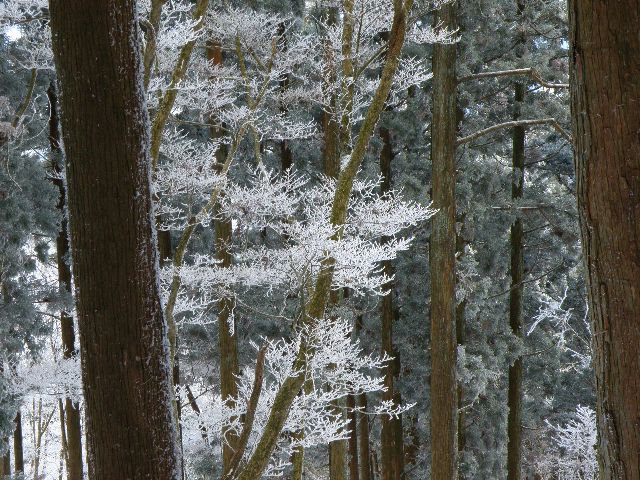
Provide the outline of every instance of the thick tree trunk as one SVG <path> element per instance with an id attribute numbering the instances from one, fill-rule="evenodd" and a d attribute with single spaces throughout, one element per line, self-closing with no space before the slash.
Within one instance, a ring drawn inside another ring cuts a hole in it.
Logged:
<path id="1" fill-rule="evenodd" d="M 72 275 L 69 264 L 70 258 L 68 235 L 68 222 L 66 216 L 66 195 L 64 182 L 61 176 L 64 174 L 63 157 L 60 140 L 58 101 L 55 85 L 52 83 L 47 90 L 47 94 L 51 111 L 49 121 L 49 139 L 52 161 L 52 168 L 55 174 L 53 182 L 58 189 L 59 194 L 57 208 L 62 218 L 60 228 L 56 240 L 56 251 L 59 287 L 70 294 L 71 290 Z M 67 446 L 66 464 L 68 480 L 82 480 L 83 474 L 81 428 L 81 420 L 79 404 L 75 404 L 68 397 L 65 401 L 65 425 L 60 426 L 66 430 Z M 61 332 L 63 352 L 63 358 L 68 359 L 78 354 L 75 345 L 75 335 L 73 318 L 67 311 L 61 311 Z"/>
<path id="2" fill-rule="evenodd" d="M 570 58 L 572 119 L 574 137 L 578 206 L 587 279 L 589 307 L 593 336 L 593 360 L 597 391 L 598 451 L 601 463 L 601 475 L 603 479 L 627 480 L 640 478 L 640 356 L 637 349 L 640 344 L 640 127 L 640 54 L 640 37 L 638 33 L 640 22 L 640 3 L 636 0 L 609 2 L 601 0 L 570 0 L 569 6 L 571 53 Z"/>
<path id="3" fill-rule="evenodd" d="M 21 411 L 19 409 L 16 415 L 15 422 L 16 426 L 15 427 L 13 436 L 14 454 L 14 473 L 20 473 L 24 472 L 24 450 L 23 445 L 22 422 Z"/>
<path id="4" fill-rule="evenodd" d="M 54 54 L 61 90 L 62 129 L 66 155 L 69 219 L 77 313 L 79 326 L 87 426 L 88 472 L 90 478 L 175 480 L 180 477 L 180 462 L 175 421 L 172 411 L 171 375 L 167 330 L 161 306 L 158 284 L 158 266 L 150 191 L 149 122 L 144 96 L 136 3 L 132 0 L 51 0 L 50 11 Z"/>
<path id="5" fill-rule="evenodd" d="M 508 437 L 507 448 L 507 480 L 520 480 L 521 476 L 522 450 L 522 396 L 523 358 L 519 356 L 509 368 L 508 377 L 508 410 L 507 433 Z M 524 266 L 524 245 L 523 220 L 518 209 L 514 223 L 511 227 L 510 238 L 511 245 L 510 262 L 511 281 L 509 301 L 509 322 L 513 335 L 521 339 L 523 335 L 523 321 L 522 317 Z M 512 197 L 514 204 L 523 196 L 525 149 L 525 126 L 517 126 L 513 128 L 512 139 Z M 525 94 L 525 84 L 518 81 L 515 85 L 513 119 L 517 122 L 521 117 L 521 108 Z M 523 53 L 525 39 L 521 34 L 516 47 L 516 56 L 521 57 Z M 516 13 L 520 20 L 524 13 L 524 0 L 517 0 Z"/>
<path id="6" fill-rule="evenodd" d="M 433 61 L 433 107 L 431 159 L 432 163 L 432 199 L 437 212 L 432 218 L 432 227 L 430 243 L 431 315 L 431 418 L 432 478 L 440 480 L 457 480 L 457 427 L 458 415 L 456 367 L 455 257 L 456 241 L 455 221 L 456 217 L 455 193 L 456 175 L 455 160 L 456 138 L 456 45 L 435 45 Z M 437 21 L 452 29 L 456 28 L 456 4 L 452 3 L 442 7 L 437 15 Z"/>

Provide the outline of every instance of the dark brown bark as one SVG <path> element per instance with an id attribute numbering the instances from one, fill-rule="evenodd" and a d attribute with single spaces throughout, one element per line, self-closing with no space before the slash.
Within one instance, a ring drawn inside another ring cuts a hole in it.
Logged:
<path id="1" fill-rule="evenodd" d="M 24 452 L 23 445 L 22 422 L 21 413 L 20 408 L 16 415 L 15 422 L 16 426 L 15 427 L 13 436 L 14 456 L 14 469 L 15 473 L 20 473 L 24 472 Z"/>
<path id="2" fill-rule="evenodd" d="M 348 395 L 347 398 L 348 417 L 349 423 L 348 427 L 351 433 L 350 434 L 348 443 L 349 449 L 348 447 L 349 454 L 348 458 L 349 478 L 351 480 L 359 480 L 358 444 L 357 417 L 357 413 L 355 410 L 356 404 L 354 395 Z"/>
<path id="3" fill-rule="evenodd" d="M 520 480 L 522 467 L 522 398 L 523 360 L 520 356 L 510 365 L 508 375 L 508 407 L 507 432 L 507 480 Z M 509 299 L 509 322 L 512 333 L 519 339 L 523 339 L 523 302 L 524 256 L 523 220 L 521 213 L 518 209 L 514 223 L 511 227 L 510 238 L 511 247 L 510 260 L 511 285 Z M 514 204 L 523 197 L 525 153 L 525 126 L 515 126 L 512 132 L 512 197 Z M 521 117 L 521 108 L 525 94 L 525 83 L 517 82 L 514 88 L 514 103 L 513 120 L 518 121 Z M 525 37 L 520 34 L 516 48 L 516 56 L 521 57 L 523 53 Z M 525 7 L 524 0 L 517 0 L 516 13 L 519 19 L 523 16 Z"/>
<path id="4" fill-rule="evenodd" d="M 403 425 L 402 416 L 401 414 L 392 420 L 392 426 L 394 437 L 394 480 L 400 480 L 405 478 L 404 465 L 405 465 L 404 442 Z M 400 392 L 396 392 L 394 396 L 394 403 L 397 405 L 401 405 L 402 401 Z"/>
<path id="5" fill-rule="evenodd" d="M 368 405 L 366 393 L 364 393 L 359 395 L 359 406 L 363 409 L 363 413 L 359 414 L 358 436 L 359 454 L 359 474 L 360 480 L 369 480 L 372 478 L 371 467 L 370 434 L 369 419 L 367 414 L 365 413 Z"/>
<path id="6" fill-rule="evenodd" d="M 284 172 L 293 166 L 293 156 L 288 139 L 279 140 L 281 163 L 281 167 Z M 287 52 L 288 48 L 288 45 L 286 33 L 286 27 L 284 23 L 280 23 L 278 27 L 279 49 L 283 52 Z M 284 74 L 280 80 L 280 94 L 284 95 L 289 87 L 290 79 L 290 74 Z M 283 102 L 280 103 L 280 113 L 285 116 L 288 112 L 286 104 Z"/>
<path id="7" fill-rule="evenodd" d="M 597 392 L 598 452 L 601 464 L 601 478 L 615 480 L 640 479 L 640 356 L 637 349 L 640 344 L 640 172 L 640 110 L 637 103 L 640 97 L 640 37 L 637 32 L 640 21 L 640 3 L 636 1 L 570 0 L 569 8 L 571 54 L 570 59 L 572 124 L 575 143 L 575 158 L 578 207 L 587 280 L 588 298 L 593 337 L 593 361 Z"/>
<path id="8" fill-rule="evenodd" d="M 462 382 L 459 381 L 457 390 L 458 398 L 458 454 L 460 455 L 464 450 L 466 446 L 465 421 L 464 396 L 465 392 Z M 466 342 L 465 313 L 467 303 L 467 299 L 464 299 L 456 305 L 456 340 L 458 346 L 464 346 Z M 458 259 L 462 258 L 465 254 L 465 248 L 468 243 L 462 232 L 456 236 L 456 255 Z M 458 222 L 464 226 L 465 214 L 458 214 Z M 466 478 L 460 470 L 458 476 L 459 480 Z M 460 110 L 457 118 L 461 119 Z"/>
<path id="9" fill-rule="evenodd" d="M 11 474 L 11 462 L 10 447 L 8 446 L 6 451 L 2 458 L 0 476 L 9 475 Z M 8 437 L 7 440 L 7 445 L 8 443 Z"/>
<path id="10" fill-rule="evenodd" d="M 432 163 L 432 194 L 433 206 L 439 211 L 433 216 L 430 244 L 431 324 L 431 418 L 432 478 L 440 480 L 457 480 L 457 431 L 458 413 L 456 367 L 455 257 L 456 241 L 455 223 L 456 219 L 455 189 L 456 179 L 455 157 L 456 143 L 456 45 L 435 45 L 433 59 L 433 106 L 431 159 Z M 444 26 L 456 29 L 456 4 L 444 5 L 438 12 L 436 21 L 442 22 Z"/>
<path id="11" fill-rule="evenodd" d="M 233 298 L 221 298 L 218 303 L 218 328 L 220 360 L 219 364 L 220 386 L 221 396 L 223 400 L 230 403 L 234 402 L 238 395 L 237 385 L 236 381 L 239 371 L 237 337 L 235 333 L 235 320 L 232 315 L 235 306 Z M 222 218 L 214 220 L 215 253 L 222 267 L 229 267 L 232 263 L 232 256 L 228 249 L 232 239 L 232 225 L 230 221 Z M 222 438 L 226 440 L 222 444 L 223 455 L 223 472 L 228 472 L 240 437 L 233 430 L 225 429 L 222 433 Z M 215 65 L 223 65 L 223 52 L 220 44 L 216 42 L 210 42 L 207 49 L 208 60 Z M 216 151 L 214 169 L 220 173 L 226 157 L 226 150 L 222 146 Z M 223 129 L 217 119 L 212 119 L 212 124 L 217 125 L 211 129 L 211 136 L 214 140 L 222 137 Z M 214 216 L 220 210 L 217 204 L 214 208 Z"/>
<path id="12" fill-rule="evenodd" d="M 395 380 L 399 374 L 399 359 L 393 343 L 393 324 L 395 319 L 394 296 L 394 284 L 390 284 L 386 287 L 389 291 L 381 300 L 381 346 L 382 354 L 394 357 L 394 361 L 388 363 L 384 368 L 384 383 L 386 390 L 383 394 L 383 400 L 390 401 L 395 401 L 395 392 L 394 388 Z M 398 422 L 384 414 L 381 418 L 381 467 L 383 480 L 390 480 L 401 477 L 404 472 L 396 471 L 398 450 L 395 440 L 398 436 L 402 439 L 402 432 L 397 432 Z M 390 192 L 392 179 L 391 168 L 391 163 L 394 157 L 391 140 L 391 134 L 388 128 L 380 127 L 379 132 L 382 143 L 382 147 L 380 155 L 380 172 L 382 177 L 381 190 L 382 194 Z M 384 273 L 390 277 L 394 275 L 393 263 L 388 261 L 383 264 Z M 388 242 L 389 238 L 383 238 L 383 242 Z"/>
<path id="13" fill-rule="evenodd" d="M 65 149 L 69 221 L 82 365 L 86 418 L 89 477 L 99 479 L 133 479 L 174 480 L 180 477 L 180 462 L 175 421 L 172 411 L 171 375 L 167 334 L 158 288 L 158 265 L 150 190 L 149 121 L 144 97 L 137 11 L 134 0 L 51 0 L 50 11 L 54 54 L 61 91 L 62 130 Z"/>
<path id="14" fill-rule="evenodd" d="M 55 86 L 52 82 L 47 91 L 50 108 L 49 129 L 49 139 L 54 177 L 53 181 L 59 192 L 57 207 L 62 219 L 56 240 L 56 252 L 59 288 L 63 291 L 71 293 L 72 273 L 69 265 L 70 255 L 68 236 L 68 221 L 66 217 L 66 194 L 64 182 L 62 177 L 64 173 L 63 162 L 63 153 L 61 148 L 59 123 L 58 100 Z M 66 458 L 67 480 L 82 480 L 83 475 L 81 426 L 80 405 L 75 403 L 69 398 L 65 398 L 65 424 L 60 427 L 65 429 L 67 441 L 67 453 Z M 73 317 L 67 311 L 62 311 L 60 315 L 63 357 L 68 360 L 78 354 L 75 345 L 75 333 Z"/>
<path id="15" fill-rule="evenodd" d="M 369 419 L 367 413 L 368 404 L 366 393 L 361 393 L 356 399 L 361 412 L 357 414 L 358 427 L 358 435 L 357 437 L 359 458 L 358 465 L 358 472 L 359 480 L 370 480 L 371 476 L 371 463 L 370 443 Z M 363 317 L 360 313 L 356 318 L 355 327 L 355 332 L 356 338 L 360 333 L 363 326 Z"/>

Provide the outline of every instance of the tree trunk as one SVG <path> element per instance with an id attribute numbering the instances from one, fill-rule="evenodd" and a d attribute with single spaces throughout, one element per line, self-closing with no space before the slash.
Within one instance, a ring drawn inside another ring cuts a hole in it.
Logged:
<path id="1" fill-rule="evenodd" d="M 230 298 L 222 298 L 218 303 L 218 326 L 220 365 L 219 371 L 221 396 L 224 401 L 229 403 L 234 402 L 238 395 L 237 385 L 236 381 L 239 374 L 237 343 L 237 336 L 235 332 L 235 320 L 232 315 L 235 305 L 234 300 Z M 228 220 L 217 218 L 218 204 L 214 209 L 215 220 L 214 225 L 215 250 L 217 259 L 221 261 L 220 266 L 229 267 L 232 263 L 232 254 L 227 250 L 232 238 L 232 223 Z M 223 472 L 227 472 L 231 465 L 231 461 L 236 450 L 239 437 L 233 430 L 225 429 L 222 433 L 223 443 L 222 447 L 223 455 Z M 207 49 L 207 57 L 212 64 L 221 66 L 223 62 L 223 52 L 219 43 L 211 41 Z M 214 168 L 219 174 L 226 157 L 226 149 L 221 147 L 216 151 Z M 212 121 L 211 136 L 214 140 L 223 137 L 222 125 L 218 125 L 219 121 L 215 117 Z"/>
<path id="2" fill-rule="evenodd" d="M 507 480 L 520 480 L 521 476 L 522 442 L 522 394 L 523 360 L 520 355 L 509 368 L 508 377 L 507 466 Z M 520 339 L 523 339 L 523 321 L 522 317 L 524 266 L 524 244 L 523 221 L 520 210 L 517 211 L 515 220 L 511 227 L 510 238 L 511 245 L 510 262 L 511 281 L 509 301 L 509 321 L 513 335 Z M 517 126 L 513 128 L 512 141 L 512 197 L 514 205 L 523 195 L 525 151 L 525 126 Z M 525 94 L 525 84 L 518 81 L 515 85 L 513 119 L 517 122 L 521 117 L 521 108 Z M 515 53 L 518 58 L 522 57 L 526 38 L 521 34 L 518 39 Z M 518 0 L 516 12 L 521 24 L 525 8 L 524 0 Z"/>
<path id="3" fill-rule="evenodd" d="M 51 0 L 50 10 L 54 55 L 61 89 L 62 129 L 67 162 L 66 171 L 70 234 L 82 363 L 87 429 L 88 472 L 90 478 L 155 479 L 176 479 L 181 477 L 176 425 L 172 411 L 171 376 L 167 330 L 161 306 L 158 284 L 158 265 L 150 190 L 149 121 L 144 97 L 137 11 L 134 0 Z"/>
<path id="4" fill-rule="evenodd" d="M 366 410 L 368 405 L 366 393 L 359 394 L 359 405 L 364 412 L 359 414 L 358 436 L 359 448 L 359 474 L 360 480 L 371 480 L 371 463 L 370 440 L 369 438 L 370 434 L 369 419 Z"/>
<path id="5" fill-rule="evenodd" d="M 358 444 L 357 422 L 356 403 L 354 395 L 348 395 L 346 400 L 348 411 L 348 417 L 349 423 L 348 427 L 350 431 L 349 440 L 349 456 L 348 460 L 349 474 L 349 480 L 359 480 Z"/>
<path id="6" fill-rule="evenodd" d="M 8 441 L 8 437 L 7 440 L 7 449 L 5 453 L 2 458 L 2 469 L 0 477 L 1 476 L 7 476 L 11 475 L 11 462 L 10 447 Z"/>
<path id="7" fill-rule="evenodd" d="M 637 103 L 640 98 L 640 37 L 637 32 L 640 21 L 640 3 L 636 1 L 570 0 L 569 8 L 571 52 L 570 59 L 572 120 L 574 140 L 578 206 L 587 279 L 589 308 L 593 335 L 593 361 L 597 390 L 598 452 L 601 464 L 601 475 L 603 479 L 627 480 L 640 478 L 640 383 L 638 375 L 640 364 L 638 349 L 640 342 L 640 209 L 640 110 Z"/>
<path id="8" fill-rule="evenodd" d="M 62 178 L 64 174 L 63 157 L 60 140 L 58 101 L 55 85 L 51 83 L 47 91 L 50 108 L 49 131 L 49 139 L 54 175 L 53 182 L 58 189 L 59 194 L 57 208 L 62 218 L 60 228 L 56 240 L 56 251 L 59 286 L 61 290 L 70 293 L 71 289 L 72 276 L 69 261 L 68 222 L 66 216 L 66 195 L 64 182 Z M 68 397 L 65 401 L 65 425 L 60 426 L 66 430 L 67 444 L 66 467 L 68 480 L 82 480 L 83 474 L 81 428 L 81 420 L 79 404 L 75 405 Z M 69 359 L 77 355 L 73 317 L 67 311 L 62 311 L 60 321 L 63 352 L 63 358 Z"/>
<path id="9" fill-rule="evenodd" d="M 455 164 L 456 134 L 456 45 L 441 45 L 434 45 L 433 70 L 433 106 L 431 159 L 432 163 L 432 199 L 437 212 L 432 218 L 432 227 L 430 243 L 431 315 L 431 416 L 432 478 L 440 480 L 457 480 L 457 426 L 458 416 L 456 368 L 455 255 L 456 232 L 455 227 L 456 213 L 455 198 L 456 168 Z M 451 29 L 456 29 L 456 4 L 452 3 L 442 7 L 438 12 L 436 21 Z"/>
<path id="10" fill-rule="evenodd" d="M 21 412 L 19 408 L 15 420 L 15 424 L 16 424 L 13 437 L 14 453 L 14 473 L 20 473 L 24 472 L 24 450 L 23 445 L 22 422 Z"/>
<path id="11" fill-rule="evenodd" d="M 394 298 L 394 284 L 387 285 L 389 291 L 381 300 L 381 344 L 382 354 L 394 358 L 394 361 L 387 363 L 384 368 L 384 383 L 386 390 L 383 394 L 383 401 L 394 401 L 395 397 L 394 385 L 395 379 L 399 374 L 399 359 L 393 343 L 393 324 L 395 319 Z M 381 418 L 381 467 L 383 480 L 391 480 L 402 475 L 402 472 L 396 472 L 396 448 L 395 443 L 397 422 L 384 414 Z M 394 156 L 392 148 L 390 130 L 383 126 L 379 130 L 382 146 L 380 157 L 380 171 L 382 178 L 381 193 L 388 193 L 391 189 L 391 163 Z M 394 270 L 392 262 L 388 261 L 383 264 L 384 273 L 390 277 L 394 276 Z M 384 237 L 381 242 L 387 242 L 390 238 Z"/>
<path id="12" fill-rule="evenodd" d="M 401 414 L 392 420 L 392 426 L 394 437 L 394 480 L 401 480 L 405 478 L 404 465 L 405 456 L 404 453 L 404 432 L 403 427 L 402 416 Z M 402 403 L 401 394 L 397 391 L 394 396 L 394 403 L 399 406 Z"/>
<path id="13" fill-rule="evenodd" d="M 282 171 L 286 171 L 293 166 L 293 155 L 289 144 L 289 140 L 285 139 L 279 140 L 281 164 Z M 280 51 L 286 53 L 288 49 L 288 45 L 286 33 L 286 26 L 284 22 L 278 24 L 278 42 Z M 280 94 L 283 95 L 288 91 L 290 80 L 290 74 L 284 74 L 280 79 Z M 288 113 L 288 109 L 285 103 L 281 101 L 280 104 L 280 113 L 285 117 Z"/>
<path id="14" fill-rule="evenodd" d="M 458 428 L 457 432 L 458 436 L 458 455 L 460 456 L 466 447 L 465 420 L 464 397 L 464 387 L 462 382 L 458 381 L 458 387 L 457 391 L 458 397 Z M 465 315 L 467 300 L 466 298 L 456 305 L 456 340 L 458 346 L 464 346 L 466 342 L 466 334 Z M 465 248 L 467 243 L 461 232 L 456 238 L 456 254 L 459 259 L 465 255 Z M 458 475 L 458 480 L 464 480 L 466 476 L 459 470 Z M 460 223 L 464 224 L 464 215 L 460 215 L 459 218 Z"/>

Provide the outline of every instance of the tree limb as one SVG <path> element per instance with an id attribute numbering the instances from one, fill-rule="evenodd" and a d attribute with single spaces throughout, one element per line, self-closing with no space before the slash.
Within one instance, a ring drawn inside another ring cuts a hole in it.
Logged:
<path id="1" fill-rule="evenodd" d="M 570 134 L 564 130 L 558 122 L 553 118 L 546 118 L 542 119 L 516 120 L 494 125 L 476 132 L 467 136 L 458 138 L 456 145 L 459 146 L 463 144 L 468 143 L 480 137 L 501 129 L 510 128 L 521 126 L 525 127 L 529 126 L 544 125 L 550 125 L 557 131 L 570 143 L 572 142 L 572 138 Z"/>
<path id="2" fill-rule="evenodd" d="M 241 434 L 238 441 L 237 449 L 232 458 L 227 472 L 224 473 L 222 480 L 231 480 L 233 477 L 244 455 L 252 429 L 255 416 L 262 387 L 264 372 L 264 367 L 266 351 L 266 347 L 262 347 L 257 354 L 256 367 L 254 377 L 254 381 Z"/>
<path id="3" fill-rule="evenodd" d="M 538 71 L 533 68 L 526 68 L 524 69 L 516 69 L 481 73 L 469 75 L 461 77 L 457 80 L 459 84 L 465 82 L 487 78 L 493 78 L 517 76 L 528 76 L 537 83 L 546 88 L 561 89 L 568 89 L 570 84 L 560 83 L 553 83 L 545 81 L 541 76 Z"/>

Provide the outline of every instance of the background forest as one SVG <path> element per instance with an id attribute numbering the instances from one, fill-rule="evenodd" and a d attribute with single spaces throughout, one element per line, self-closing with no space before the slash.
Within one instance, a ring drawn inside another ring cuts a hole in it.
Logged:
<path id="1" fill-rule="evenodd" d="M 146 0 L 137 2 L 143 84 L 150 123 L 149 150 L 160 265 L 160 284 L 175 395 L 171 408 L 178 420 L 184 479 L 284 477 L 294 479 L 434 479 L 453 450 L 459 479 L 597 479 L 595 397 L 569 113 L 569 37 L 566 2 L 557 0 L 515 0 L 415 1 L 406 18 L 396 66 L 390 60 L 400 16 L 389 0 L 297 1 Z M 46 0 L 4 0 L 0 2 L 0 441 L 2 478 L 78 480 L 87 476 L 85 409 L 71 265 L 57 79 Z M 279 396 L 292 377 L 302 379 L 259 476 L 237 473 L 259 459 Z M 328 281 L 326 308 L 313 310 L 322 280 Z M 109 268 L 106 251 L 89 270 L 86 275 Z M 102 410 L 118 413 L 118 390 Z M 342 178 L 357 172 L 344 198 Z"/>

